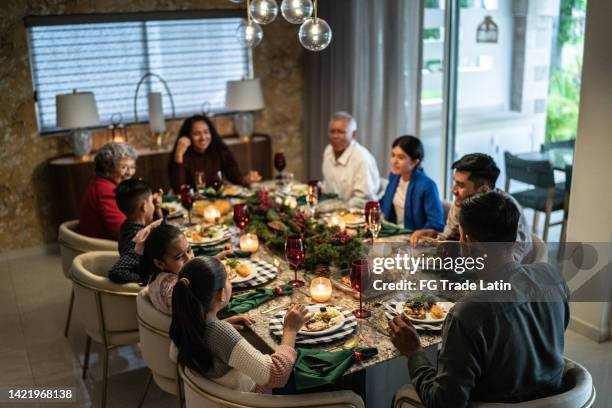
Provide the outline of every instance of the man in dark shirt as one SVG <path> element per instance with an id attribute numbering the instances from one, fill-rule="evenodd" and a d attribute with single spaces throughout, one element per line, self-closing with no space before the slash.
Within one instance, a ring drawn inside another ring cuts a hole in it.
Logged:
<path id="1" fill-rule="evenodd" d="M 531 400 L 556 394 L 562 391 L 564 332 L 569 321 L 568 288 L 559 274 L 547 264 L 520 265 L 512 259 L 512 244 L 515 240 L 520 213 L 514 203 L 504 195 L 493 190 L 467 199 L 461 205 L 460 221 L 461 241 L 469 243 L 472 256 L 488 255 L 482 279 L 490 282 L 502 279 L 512 285 L 509 291 L 481 292 L 470 293 L 454 306 L 446 317 L 442 334 L 442 346 L 439 353 L 437 371 L 430 363 L 421 348 L 418 332 L 408 320 L 399 316 L 390 322 L 389 332 L 393 343 L 408 359 L 408 367 L 412 383 L 423 404 L 428 407 L 467 407 L 471 401 L 512 403 Z"/>

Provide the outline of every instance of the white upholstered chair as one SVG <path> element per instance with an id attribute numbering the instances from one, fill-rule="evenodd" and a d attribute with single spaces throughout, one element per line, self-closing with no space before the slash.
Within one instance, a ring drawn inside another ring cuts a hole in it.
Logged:
<path id="1" fill-rule="evenodd" d="M 108 272 L 118 258 L 118 253 L 107 251 L 94 251 L 79 255 L 74 259 L 71 272 L 74 294 L 74 308 L 75 318 L 82 324 L 87 335 L 86 347 L 83 368 L 83 377 L 85 379 L 88 367 L 91 340 L 103 344 L 103 354 L 102 358 L 103 368 L 102 400 L 101 407 L 105 407 L 106 403 L 108 368 L 108 351 L 118 346 L 138 344 L 139 338 L 136 305 L 136 298 L 138 293 L 142 288 L 137 283 L 117 284 L 107 279 Z"/>
<path id="2" fill-rule="evenodd" d="M 448 219 L 448 215 L 452 206 L 454 205 L 452 201 L 444 199 L 442 201 L 443 212 L 444 222 L 446 224 Z"/>
<path id="3" fill-rule="evenodd" d="M 85 236 L 76 232 L 80 220 L 72 220 L 62 223 L 59 228 L 58 241 L 62 262 L 62 269 L 64 274 L 67 279 L 71 279 L 70 270 L 74 258 L 82 253 L 93 251 L 117 251 L 118 243 L 110 240 L 93 238 Z M 74 291 L 71 291 L 71 296 L 64 332 L 67 337 L 69 328 L 74 300 Z"/>
<path id="4" fill-rule="evenodd" d="M 565 357 L 564 377 L 563 381 L 566 391 L 556 395 L 535 400 L 518 403 L 491 403 L 471 402 L 470 406 L 474 408 L 590 408 L 594 403 L 596 396 L 596 392 L 592 382 L 592 378 L 589 372 L 581 365 Z M 415 391 L 414 387 L 407 385 L 400 389 L 395 397 L 394 408 L 425 408 Z"/>
<path id="5" fill-rule="evenodd" d="M 149 384 L 152 377 L 157 385 L 164 391 L 177 396 L 178 406 L 181 406 L 182 393 L 180 384 L 177 380 L 178 376 L 177 365 L 170 359 L 169 355 L 170 343 L 169 332 L 171 321 L 171 317 L 161 312 L 154 307 L 149 298 L 147 287 L 138 293 L 137 300 L 136 300 L 141 353 L 145 362 L 151 371 L 151 375 L 139 406 L 140 407 L 144 401 Z"/>
<path id="6" fill-rule="evenodd" d="M 294 395 L 269 395 L 247 392 L 241 392 L 226 388 L 191 372 L 188 368 L 179 367 L 179 371 L 184 387 L 186 408 L 248 408 L 296 407 L 307 408 L 364 408 L 363 400 L 356 394 L 351 391 L 340 391 Z"/>

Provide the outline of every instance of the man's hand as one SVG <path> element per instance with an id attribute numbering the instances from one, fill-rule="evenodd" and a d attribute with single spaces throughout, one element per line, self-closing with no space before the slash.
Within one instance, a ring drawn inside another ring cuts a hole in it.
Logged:
<path id="1" fill-rule="evenodd" d="M 413 232 L 410 237 L 410 242 L 412 247 L 416 247 L 418 243 L 419 239 L 420 239 L 424 237 L 428 237 L 436 239 L 439 235 L 438 232 L 432 229 L 424 229 L 422 230 L 418 230 Z"/>
<path id="2" fill-rule="evenodd" d="M 249 316 L 245 314 L 239 314 L 232 316 L 225 319 L 225 321 L 231 324 L 235 329 L 239 330 L 243 330 L 245 326 L 249 326 L 253 324 L 255 320 Z"/>
<path id="3" fill-rule="evenodd" d="M 405 319 L 400 316 L 397 316 L 389 322 L 389 333 L 393 344 L 401 353 L 407 357 L 409 357 L 422 350 L 420 341 L 420 337 L 416 329 L 408 319 Z"/>

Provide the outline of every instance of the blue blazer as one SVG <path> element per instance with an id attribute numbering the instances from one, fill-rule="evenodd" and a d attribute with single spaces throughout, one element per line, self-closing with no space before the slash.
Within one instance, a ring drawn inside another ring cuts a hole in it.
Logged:
<path id="1" fill-rule="evenodd" d="M 443 210 L 436 183 L 426 175 L 422 168 L 418 167 L 413 173 L 408 186 L 404 208 L 404 218 L 403 223 L 404 227 L 411 230 L 432 229 L 442 232 L 444 228 Z M 400 175 L 389 174 L 389 183 L 381 200 L 380 199 L 381 209 L 387 221 L 398 223 L 397 218 L 393 204 L 393 198 L 399 183 Z"/>

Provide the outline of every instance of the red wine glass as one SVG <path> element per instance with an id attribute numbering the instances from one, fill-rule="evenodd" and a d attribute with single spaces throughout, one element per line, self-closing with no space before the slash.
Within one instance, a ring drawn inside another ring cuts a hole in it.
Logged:
<path id="1" fill-rule="evenodd" d="M 180 197 L 182 206 L 187 210 L 188 214 L 189 225 L 192 225 L 192 212 L 193 204 L 195 200 L 195 193 L 192 187 L 188 185 L 182 185 L 181 188 Z"/>
<path id="2" fill-rule="evenodd" d="M 318 180 L 309 180 L 307 184 L 310 186 L 314 187 L 318 190 L 317 191 L 318 196 L 321 196 L 322 192 L 323 194 L 322 187 L 322 183 Z"/>
<path id="3" fill-rule="evenodd" d="M 377 201 L 370 201 L 366 203 L 364 211 L 365 218 L 366 224 L 369 224 L 369 215 L 372 208 L 376 208 L 380 210 L 380 203 Z"/>
<path id="4" fill-rule="evenodd" d="M 357 259 L 352 262 L 351 267 L 350 278 L 352 287 L 359 292 L 359 308 L 352 311 L 353 314 L 358 318 L 366 318 L 371 316 L 371 312 L 368 310 L 363 308 L 362 303 L 362 293 L 365 287 L 369 286 L 370 272 L 370 262 L 366 259 Z"/>
<path id="5" fill-rule="evenodd" d="M 298 235 L 294 236 L 289 236 L 286 241 L 285 246 L 285 252 L 287 260 L 292 267 L 294 268 L 295 272 L 294 279 L 289 282 L 290 285 L 295 288 L 304 286 L 305 282 L 298 279 L 297 272 L 298 267 L 303 263 L 304 259 L 304 243 L 302 237 Z"/>
<path id="6" fill-rule="evenodd" d="M 285 156 L 283 152 L 276 152 L 274 156 L 274 166 L 276 170 L 280 173 L 278 178 L 282 178 L 282 171 L 285 169 L 286 165 L 286 160 Z"/>
<path id="7" fill-rule="evenodd" d="M 233 210 L 233 219 L 236 225 L 242 232 L 246 227 L 250 219 L 250 213 L 249 208 L 247 204 L 242 203 L 234 205 Z"/>

